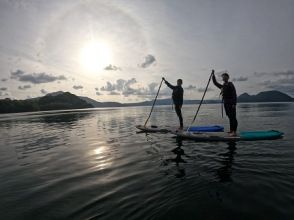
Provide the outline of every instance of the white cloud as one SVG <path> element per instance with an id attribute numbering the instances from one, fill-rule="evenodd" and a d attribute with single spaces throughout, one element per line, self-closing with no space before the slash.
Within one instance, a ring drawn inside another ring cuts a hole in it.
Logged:
<path id="1" fill-rule="evenodd" d="M 121 68 L 111 64 L 110 64 L 104 68 L 104 70 L 108 70 L 113 71 L 121 70 Z"/>
<path id="2" fill-rule="evenodd" d="M 278 80 L 267 80 L 263 82 L 259 83 L 259 85 L 261 85 L 265 87 L 266 89 L 270 89 L 277 90 L 282 92 L 289 93 L 292 95 L 294 95 L 294 76 L 291 76 L 291 77 L 276 79 Z"/>
<path id="3" fill-rule="evenodd" d="M 241 82 L 249 80 L 248 79 L 248 77 L 239 76 L 241 77 L 233 78 L 232 80 L 233 82 L 237 82 L 237 81 Z"/>
<path id="4" fill-rule="evenodd" d="M 75 85 L 72 87 L 76 90 L 83 89 L 83 86 L 79 85 Z"/>
<path id="5" fill-rule="evenodd" d="M 145 60 L 140 66 L 140 67 L 145 68 L 149 67 L 150 65 L 156 61 L 156 60 L 154 56 L 149 54 L 149 56 L 148 54 L 145 58 Z"/>
<path id="6" fill-rule="evenodd" d="M 18 70 L 14 72 L 11 72 L 11 79 L 15 79 L 22 82 L 30 82 L 34 84 L 48 83 L 60 80 L 67 80 L 67 78 L 63 75 L 56 76 L 49 74 L 42 72 L 44 73 L 31 73 L 27 74 L 23 71 L 22 70 Z"/>
<path id="7" fill-rule="evenodd" d="M 189 85 L 189 86 L 184 88 L 184 90 L 195 90 L 196 88 L 197 87 L 193 85 Z"/>
<path id="8" fill-rule="evenodd" d="M 22 85 L 24 86 L 19 86 L 18 89 L 21 90 L 25 90 L 31 88 L 31 85 Z"/>
<path id="9" fill-rule="evenodd" d="M 283 76 L 287 77 L 294 76 L 294 72 L 293 70 L 289 70 L 287 71 L 271 72 L 256 72 L 253 74 L 257 77 L 266 76 Z"/>
<path id="10" fill-rule="evenodd" d="M 106 86 L 101 87 L 100 90 L 103 91 L 114 91 L 115 89 L 115 84 L 112 84 L 112 83 L 108 81 Z"/>
<path id="11" fill-rule="evenodd" d="M 120 95 L 120 93 L 113 91 L 112 91 L 107 95 Z"/>

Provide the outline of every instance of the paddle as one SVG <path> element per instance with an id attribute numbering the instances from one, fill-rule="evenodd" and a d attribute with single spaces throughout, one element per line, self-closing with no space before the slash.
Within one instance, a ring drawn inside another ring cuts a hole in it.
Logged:
<path id="1" fill-rule="evenodd" d="M 164 78 L 162 78 L 160 85 L 154 100 L 153 103 L 151 110 L 147 119 L 144 125 L 144 127 L 145 127 L 150 117 L 154 107 L 156 101 L 161 87 L 162 85 L 163 80 L 164 82 Z"/>
<path id="2" fill-rule="evenodd" d="M 214 72 L 214 71 L 213 69 L 210 75 L 209 79 L 204 92 L 201 100 L 199 104 L 198 108 L 194 117 L 190 125 L 187 130 L 188 132 L 190 128 L 194 122 L 197 116 L 199 111 L 204 99 L 206 93 L 211 80 L 212 76 Z"/>

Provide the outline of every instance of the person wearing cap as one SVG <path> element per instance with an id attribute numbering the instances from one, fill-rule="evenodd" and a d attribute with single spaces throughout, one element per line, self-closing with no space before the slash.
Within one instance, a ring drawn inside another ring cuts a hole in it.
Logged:
<path id="1" fill-rule="evenodd" d="M 238 128 L 238 122 L 236 116 L 236 112 L 237 96 L 235 87 L 233 83 L 229 81 L 229 74 L 225 72 L 221 75 L 224 83 L 222 84 L 218 83 L 215 76 L 214 71 L 213 69 L 212 71 L 212 78 L 214 85 L 220 89 L 221 89 L 221 93 L 224 106 L 227 117 L 228 116 L 230 123 L 230 130 L 228 133 L 232 136 L 236 136 L 237 126 Z"/>
<path id="2" fill-rule="evenodd" d="M 175 110 L 180 122 L 180 126 L 179 129 L 182 130 L 183 128 L 183 119 L 181 110 L 183 103 L 183 97 L 184 91 L 182 87 L 182 79 L 178 79 L 177 81 L 177 85 L 176 86 L 172 85 L 167 81 L 166 81 L 164 77 L 162 79 L 169 88 L 173 90 L 172 97 L 173 102 L 175 106 Z"/>

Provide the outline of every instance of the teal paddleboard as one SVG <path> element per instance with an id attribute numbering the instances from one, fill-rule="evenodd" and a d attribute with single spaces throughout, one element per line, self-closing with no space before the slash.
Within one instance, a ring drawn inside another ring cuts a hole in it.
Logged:
<path id="1" fill-rule="evenodd" d="M 283 133 L 275 130 L 270 130 L 266 131 L 244 131 L 240 132 L 240 138 L 244 140 L 270 140 L 279 138 L 283 136 Z"/>
<path id="2" fill-rule="evenodd" d="M 278 139 L 283 137 L 283 132 L 278 131 L 274 130 L 267 130 L 263 131 L 245 131 L 241 132 L 236 136 L 233 137 L 228 135 L 227 133 L 221 132 L 213 132 L 209 133 L 205 132 L 189 132 L 185 131 L 177 132 L 175 134 L 180 137 L 184 139 L 189 139 L 197 141 L 222 141 L 226 142 L 233 141 L 246 141 L 267 140 L 271 140 Z"/>

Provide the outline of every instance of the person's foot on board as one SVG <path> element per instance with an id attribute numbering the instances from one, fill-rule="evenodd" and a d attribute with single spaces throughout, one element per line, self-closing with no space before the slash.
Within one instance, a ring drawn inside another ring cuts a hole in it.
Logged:
<path id="1" fill-rule="evenodd" d="M 232 132 L 228 135 L 231 137 L 236 137 L 237 135 L 235 131 Z"/>
<path id="2" fill-rule="evenodd" d="M 226 133 L 230 134 L 234 131 L 229 131 Z"/>

